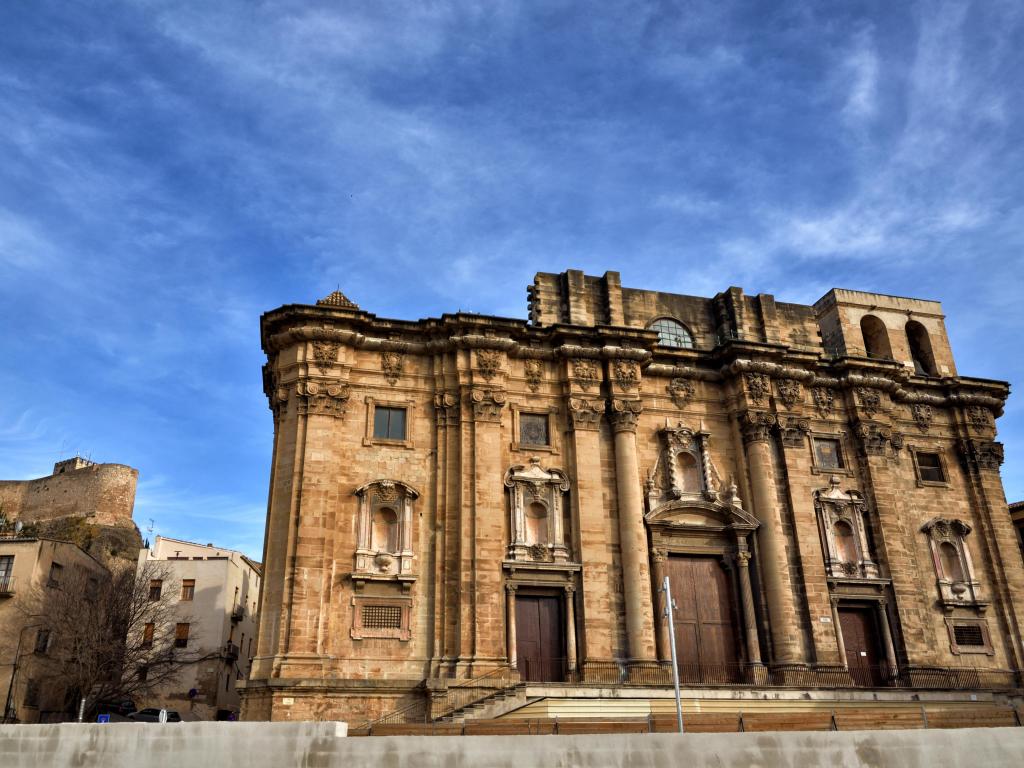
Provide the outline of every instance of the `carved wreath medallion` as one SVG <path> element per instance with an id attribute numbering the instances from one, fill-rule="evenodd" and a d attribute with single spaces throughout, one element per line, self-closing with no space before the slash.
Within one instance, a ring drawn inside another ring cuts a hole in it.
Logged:
<path id="1" fill-rule="evenodd" d="M 802 400 L 802 388 L 799 381 L 792 379 L 782 379 L 777 381 L 777 387 L 779 396 L 786 408 L 791 408 Z"/>
<path id="2" fill-rule="evenodd" d="M 322 373 L 327 373 L 336 361 L 339 347 L 339 343 L 323 341 L 313 341 L 313 353 L 316 364 Z"/>
<path id="3" fill-rule="evenodd" d="M 477 366 L 481 375 L 484 379 L 489 381 L 497 374 L 500 364 L 501 354 L 498 350 L 490 349 L 479 349 L 476 353 Z"/>
<path id="4" fill-rule="evenodd" d="M 598 381 L 596 365 L 593 361 L 585 359 L 577 359 L 573 361 L 573 371 L 574 377 L 584 390 L 589 390 L 591 386 L 596 385 Z"/>
<path id="5" fill-rule="evenodd" d="M 401 352 L 384 350 L 381 354 L 382 369 L 386 379 L 393 387 L 398 381 L 402 371 L 403 363 L 403 355 Z"/>
<path id="6" fill-rule="evenodd" d="M 813 400 L 816 408 L 823 417 L 829 416 L 833 410 L 834 402 L 834 391 L 826 387 L 814 387 L 811 390 Z"/>
<path id="7" fill-rule="evenodd" d="M 761 403 L 768 396 L 770 389 L 769 378 L 762 374 L 750 373 L 745 376 L 749 396 L 754 403 Z"/>
<path id="8" fill-rule="evenodd" d="M 636 386 L 638 375 L 636 364 L 632 361 L 616 360 L 613 367 L 615 380 L 620 389 L 627 391 Z"/>
<path id="9" fill-rule="evenodd" d="M 536 392 L 539 388 L 542 380 L 543 372 L 543 362 L 538 359 L 526 359 L 524 362 L 524 370 L 527 384 L 531 391 Z"/>

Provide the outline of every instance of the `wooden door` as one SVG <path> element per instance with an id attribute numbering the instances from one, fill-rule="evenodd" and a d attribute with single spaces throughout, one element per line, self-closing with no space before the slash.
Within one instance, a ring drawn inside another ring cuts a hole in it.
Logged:
<path id="1" fill-rule="evenodd" d="M 516 595 L 516 647 L 519 672 L 523 681 L 555 682 L 564 680 L 564 635 L 562 625 L 562 601 L 558 596 L 543 596 Z"/>
<path id="2" fill-rule="evenodd" d="M 717 557 L 685 557 L 668 558 L 668 571 L 675 607 L 674 616 L 676 644 L 681 678 L 691 682 L 726 682 L 736 680 L 739 674 L 736 633 L 733 617 L 730 580 Z"/>
<path id="3" fill-rule="evenodd" d="M 855 684 L 859 686 L 874 687 L 882 684 L 882 677 L 880 673 L 877 635 L 874 611 L 864 608 L 839 608 L 839 615 L 841 630 L 847 658 L 847 666 Z"/>

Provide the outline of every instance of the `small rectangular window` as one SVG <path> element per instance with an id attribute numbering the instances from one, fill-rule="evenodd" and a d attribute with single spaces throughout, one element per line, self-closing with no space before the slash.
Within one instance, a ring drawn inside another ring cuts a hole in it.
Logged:
<path id="1" fill-rule="evenodd" d="M 406 440 L 406 408 L 399 408 L 378 406 L 374 408 L 374 438 L 384 440 Z"/>
<path id="2" fill-rule="evenodd" d="M 139 682 L 146 682 L 148 678 L 148 667 L 144 665 L 138 668 L 138 673 L 137 678 Z"/>
<path id="3" fill-rule="evenodd" d="M 840 440 L 832 438 L 813 438 L 815 466 L 820 469 L 835 470 L 845 469 L 845 465 L 841 448 Z"/>
<path id="4" fill-rule="evenodd" d="M 38 708 L 39 704 L 39 694 L 40 688 L 38 680 L 34 679 L 30 679 L 27 683 L 25 691 L 24 703 L 25 707 Z"/>
<path id="5" fill-rule="evenodd" d="M 934 482 L 941 483 L 946 482 L 946 479 L 942 464 L 940 454 L 933 452 L 928 452 L 918 451 L 916 454 L 916 461 L 920 480 L 923 482 Z"/>
<path id="6" fill-rule="evenodd" d="M 62 580 L 63 566 L 56 562 L 52 562 L 50 568 L 47 586 L 55 588 L 60 586 Z"/>
<path id="7" fill-rule="evenodd" d="M 191 601 L 194 599 L 195 581 L 194 579 L 183 579 L 182 581 L 180 601 Z"/>
<path id="8" fill-rule="evenodd" d="M 50 643 L 51 633 L 49 629 L 39 629 L 36 635 L 34 653 L 40 655 L 44 655 L 47 653 Z"/>
<path id="9" fill-rule="evenodd" d="M 962 624 L 953 626 L 955 639 L 957 646 L 976 647 L 984 647 L 986 644 L 981 626 L 977 624 Z"/>
<path id="10" fill-rule="evenodd" d="M 156 601 L 160 600 L 162 592 L 162 580 L 158 579 L 150 579 L 149 598 L 150 601 Z"/>
<path id="11" fill-rule="evenodd" d="M 188 644 L 190 625 L 189 623 L 177 623 L 175 629 L 175 638 L 174 645 L 178 648 L 186 648 Z"/>
<path id="12" fill-rule="evenodd" d="M 6 555 L 4 556 L 0 556 L 0 586 L 10 578 L 13 574 L 13 569 L 14 555 Z"/>
<path id="13" fill-rule="evenodd" d="M 549 446 L 548 415 L 544 414 L 521 413 L 519 417 L 520 423 L 520 442 L 522 445 Z"/>
<path id="14" fill-rule="evenodd" d="M 145 623 L 142 641 L 142 648 L 151 648 L 153 645 L 155 626 L 153 622 Z"/>

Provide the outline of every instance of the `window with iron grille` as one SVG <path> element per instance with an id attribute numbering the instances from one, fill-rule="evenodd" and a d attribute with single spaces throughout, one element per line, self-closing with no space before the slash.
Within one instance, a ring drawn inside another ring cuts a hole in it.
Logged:
<path id="1" fill-rule="evenodd" d="M 156 601 L 160 600 L 162 591 L 162 580 L 158 579 L 150 579 L 149 600 L 152 601 Z"/>
<path id="2" fill-rule="evenodd" d="M 981 626 L 977 624 L 959 624 L 953 626 L 955 642 L 958 646 L 977 647 L 986 647 L 983 630 Z"/>
<path id="3" fill-rule="evenodd" d="M 519 417 L 520 421 L 520 443 L 524 445 L 545 446 L 549 445 L 548 415 L 544 414 L 521 413 Z"/>
<path id="4" fill-rule="evenodd" d="M 374 605 L 363 605 L 361 611 L 361 621 L 363 629 L 402 629 L 402 609 L 398 606 Z"/>
<path id="5" fill-rule="evenodd" d="M 27 683 L 25 691 L 24 704 L 27 707 L 37 708 L 39 705 L 39 696 L 40 688 L 38 680 L 30 679 Z"/>

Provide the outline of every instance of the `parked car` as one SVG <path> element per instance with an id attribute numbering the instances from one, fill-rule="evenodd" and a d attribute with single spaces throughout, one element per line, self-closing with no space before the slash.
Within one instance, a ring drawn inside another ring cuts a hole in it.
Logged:
<path id="1" fill-rule="evenodd" d="M 136 722 L 160 722 L 160 717 L 161 709 L 155 708 L 146 708 L 128 715 L 129 719 Z M 167 716 L 167 722 L 181 722 L 181 718 L 178 712 L 174 710 L 166 710 Z"/>
<path id="2" fill-rule="evenodd" d="M 134 701 L 130 698 L 123 698 L 125 699 L 103 701 L 96 705 L 96 710 L 98 714 L 110 714 L 125 717 L 135 712 L 137 708 Z"/>

